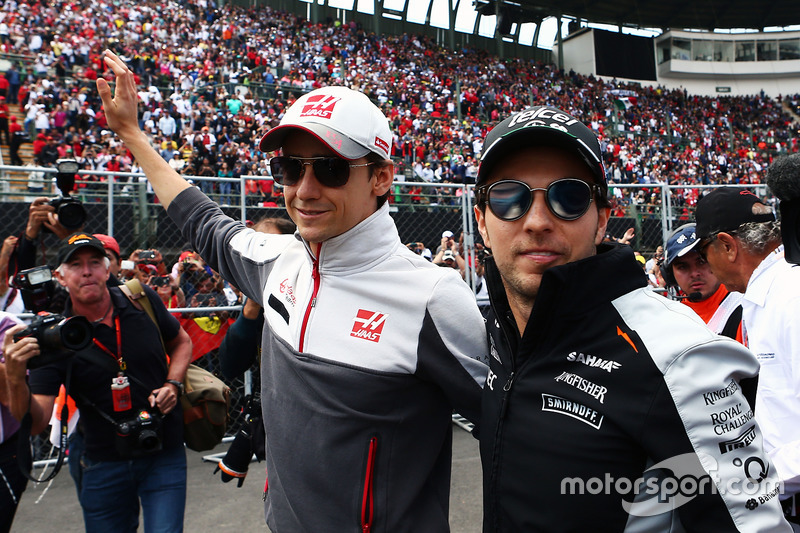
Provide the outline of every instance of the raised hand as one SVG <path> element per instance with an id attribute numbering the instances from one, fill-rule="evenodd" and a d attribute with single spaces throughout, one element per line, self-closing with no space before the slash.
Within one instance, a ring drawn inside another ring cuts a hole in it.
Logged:
<path id="1" fill-rule="evenodd" d="M 106 118 L 109 126 L 124 142 L 141 131 L 138 124 L 138 96 L 134 74 L 120 58 L 110 50 L 106 50 L 102 59 L 115 75 L 116 83 L 113 97 L 111 88 L 106 80 L 102 78 L 98 78 L 96 83 L 98 92 L 102 100 Z"/>

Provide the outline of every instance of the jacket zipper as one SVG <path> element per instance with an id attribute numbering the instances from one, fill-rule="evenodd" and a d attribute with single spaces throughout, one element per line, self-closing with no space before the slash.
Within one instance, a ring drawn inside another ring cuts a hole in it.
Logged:
<path id="1" fill-rule="evenodd" d="M 501 436 L 503 432 L 503 422 L 507 409 L 508 401 L 508 397 L 514 381 L 516 370 L 516 360 L 515 353 L 509 349 L 511 368 L 506 382 L 503 386 L 503 394 L 499 410 L 492 453 L 492 467 L 489 490 L 491 494 L 490 503 L 492 507 L 492 513 L 494 521 L 493 527 L 499 530 L 499 515 L 496 504 L 497 500 L 495 488 L 497 480 L 497 473 L 499 468 L 500 458 Z M 500 331 L 505 341 L 505 345 L 510 348 L 512 345 L 509 340 L 507 331 L 499 320 L 497 321 L 501 324 Z M 493 308 L 497 317 L 497 310 Z"/>
<path id="2" fill-rule="evenodd" d="M 319 265 L 318 257 L 313 259 L 312 268 L 313 291 L 308 305 L 305 312 L 301 328 L 299 344 L 298 348 L 300 352 L 304 351 L 305 336 L 311 311 L 315 305 L 320 284 Z"/>
<path id="3" fill-rule="evenodd" d="M 375 458 L 377 450 L 377 437 L 374 436 L 370 438 L 369 445 L 362 498 L 361 519 L 361 527 L 362 533 L 369 533 L 372 527 L 374 516 L 374 499 L 373 495 L 374 489 L 374 478 Z"/>

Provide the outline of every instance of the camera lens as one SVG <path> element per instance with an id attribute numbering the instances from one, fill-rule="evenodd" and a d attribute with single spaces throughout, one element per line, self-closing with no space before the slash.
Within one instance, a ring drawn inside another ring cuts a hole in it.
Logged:
<path id="1" fill-rule="evenodd" d="M 86 222 L 86 212 L 84 206 L 80 203 L 76 201 L 66 201 L 61 203 L 58 209 L 58 216 L 60 224 L 69 229 L 78 229 Z"/>
<path id="2" fill-rule="evenodd" d="M 92 341 L 93 336 L 91 325 L 85 317 L 77 316 L 68 318 L 56 327 L 59 329 L 60 344 L 66 349 L 76 351 L 86 348 Z"/>
<path id="3" fill-rule="evenodd" d="M 139 436 L 139 444 L 141 449 L 145 451 L 156 451 L 160 449 L 161 443 L 159 438 L 156 432 L 151 430 L 142 430 Z"/>

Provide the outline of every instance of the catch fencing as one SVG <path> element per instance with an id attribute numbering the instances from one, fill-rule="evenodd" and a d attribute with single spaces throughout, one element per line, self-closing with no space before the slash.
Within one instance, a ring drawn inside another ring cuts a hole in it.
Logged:
<path id="1" fill-rule="evenodd" d="M 83 230 L 111 235 L 119 242 L 123 259 L 140 250 L 159 250 L 169 271 L 189 245 L 179 229 L 166 214 L 143 174 L 81 170 L 76 178 L 76 189 L 70 196 L 81 201 L 87 215 Z M 473 211 L 474 185 L 429 183 L 407 180 L 406 176 L 398 175 L 390 192 L 390 208 L 402 242 L 414 250 L 420 242 L 432 257 L 442 244 L 442 232 L 451 231 L 460 243 L 466 266 L 465 278 L 473 289 L 475 285 L 472 269 L 476 264 L 475 245 L 481 242 Z M 630 227 L 635 231 L 631 246 L 648 258 L 674 227 L 694 220 L 694 203 L 703 190 L 714 186 L 651 184 L 615 184 L 608 190 L 613 208 L 607 231 L 608 238 L 620 238 Z M 184 176 L 216 201 L 227 215 L 238 220 L 254 222 L 267 217 L 288 218 L 282 202 L 280 187 L 274 185 L 271 177 L 246 175 L 238 178 Z M 59 196 L 55 186 L 56 169 L 43 167 L 16 167 L 0 165 L 0 227 L 4 230 L 0 238 L 20 234 L 25 230 L 29 206 L 34 199 L 41 196 L 52 198 Z M 216 324 L 194 319 L 203 311 L 206 315 L 221 312 L 211 307 L 197 307 L 184 310 L 172 309 L 192 335 L 197 363 L 216 373 L 219 369 L 216 348 L 241 307 L 228 308 L 230 315 Z M 245 396 L 258 393 L 258 372 L 255 364 L 244 377 L 232 381 L 233 401 L 229 434 L 234 435 L 244 420 Z M 38 264 L 54 264 L 59 243 L 55 235 L 45 232 L 41 237 Z M 742 186 L 771 201 L 764 185 Z M 45 444 L 36 452 L 39 458 L 49 451 Z M 28 188 L 31 184 L 44 186 L 42 191 Z M 189 319 L 182 311 L 198 313 Z"/>

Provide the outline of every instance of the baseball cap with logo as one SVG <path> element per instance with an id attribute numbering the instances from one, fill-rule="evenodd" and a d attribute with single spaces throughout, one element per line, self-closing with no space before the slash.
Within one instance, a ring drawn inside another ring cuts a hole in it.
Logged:
<path id="1" fill-rule="evenodd" d="M 95 249 L 105 256 L 105 249 L 103 243 L 98 239 L 90 234 L 82 232 L 76 232 L 67 237 L 59 249 L 57 260 L 59 265 L 63 264 L 69 261 L 74 254 L 79 250 L 86 247 Z"/>
<path id="2" fill-rule="evenodd" d="M 456 261 L 456 259 L 454 254 L 451 250 L 447 250 L 443 253 L 442 257 L 442 261 L 448 261 L 446 260 Z"/>
<path id="3" fill-rule="evenodd" d="M 697 245 L 699 241 L 696 235 L 696 225 L 692 223 L 683 225 L 675 229 L 668 238 L 665 248 L 664 266 L 668 269 L 674 260 L 687 254 Z"/>
<path id="4" fill-rule="evenodd" d="M 556 108 L 548 106 L 536 106 L 524 110 L 506 119 L 497 125 L 487 134 L 484 144 L 484 148 L 478 173 L 477 183 L 478 187 L 486 182 L 493 166 L 511 151 L 527 147 L 542 146 L 557 146 L 577 153 L 591 170 L 597 184 L 601 187 L 605 197 L 607 186 L 599 143 L 594 133 L 578 119 Z"/>
<path id="5" fill-rule="evenodd" d="M 728 232 L 733 231 L 743 224 L 750 222 L 768 222 L 778 220 L 772 208 L 763 203 L 755 194 L 747 190 L 730 187 L 722 187 L 711 191 L 708 195 L 700 198 L 696 206 L 697 238 L 703 239 L 719 232 Z"/>
<path id="6" fill-rule="evenodd" d="M 377 154 L 385 159 L 389 158 L 392 136 L 388 120 L 382 112 L 362 93 L 341 86 L 332 86 L 318 89 L 304 95 L 288 108 L 279 125 L 267 132 L 258 144 L 261 151 L 266 152 L 277 150 L 282 146 L 288 133 L 298 129 L 310 133 L 328 146 L 344 159 L 353 160 L 366 156 L 370 152 Z"/>

